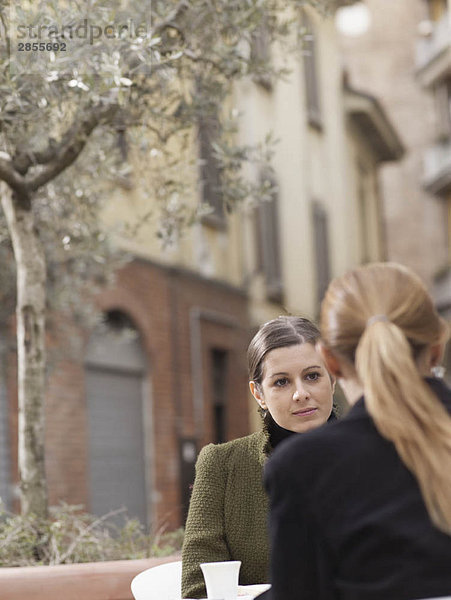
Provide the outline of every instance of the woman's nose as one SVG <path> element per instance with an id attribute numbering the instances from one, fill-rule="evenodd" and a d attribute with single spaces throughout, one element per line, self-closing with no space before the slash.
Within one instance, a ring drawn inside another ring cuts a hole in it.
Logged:
<path id="1" fill-rule="evenodd" d="M 302 398 L 307 398 L 309 394 L 307 390 L 302 386 L 302 382 L 301 384 L 300 382 L 296 384 L 296 389 L 293 394 L 293 399 L 294 401 L 298 401 Z"/>

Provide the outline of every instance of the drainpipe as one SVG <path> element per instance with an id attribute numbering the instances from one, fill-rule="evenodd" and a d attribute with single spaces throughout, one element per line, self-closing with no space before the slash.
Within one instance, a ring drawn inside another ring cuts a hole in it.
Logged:
<path id="1" fill-rule="evenodd" d="M 180 376 L 180 361 L 179 348 L 177 336 L 178 326 L 178 283 L 171 272 L 169 277 L 170 299 L 170 330 L 171 348 L 172 370 L 173 375 L 172 380 L 172 396 L 174 405 L 175 417 L 175 429 L 177 440 L 181 440 L 183 431 L 182 425 L 183 421 L 183 407 L 179 392 L 181 387 Z"/>

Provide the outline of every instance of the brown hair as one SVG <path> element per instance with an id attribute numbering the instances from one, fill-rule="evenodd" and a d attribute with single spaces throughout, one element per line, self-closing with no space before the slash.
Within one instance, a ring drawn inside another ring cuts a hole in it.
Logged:
<path id="1" fill-rule="evenodd" d="M 266 355 L 273 349 L 306 343 L 316 344 L 320 336 L 320 332 L 316 325 L 307 319 L 295 316 L 280 316 L 262 325 L 249 344 L 247 355 L 249 379 L 260 385 L 263 377 L 263 366 Z"/>
<path id="2" fill-rule="evenodd" d="M 392 263 L 375 263 L 356 269 L 333 281 L 328 288 L 321 310 L 321 331 L 324 342 L 332 351 L 353 362 L 364 390 L 366 406 L 380 434 L 393 443 L 401 459 L 417 479 L 430 518 L 439 529 L 451 535 L 451 419 L 441 403 L 421 377 L 416 361 L 427 347 L 444 340 L 447 328 L 444 320 L 438 315 L 431 298 L 419 277 L 405 267 Z"/>

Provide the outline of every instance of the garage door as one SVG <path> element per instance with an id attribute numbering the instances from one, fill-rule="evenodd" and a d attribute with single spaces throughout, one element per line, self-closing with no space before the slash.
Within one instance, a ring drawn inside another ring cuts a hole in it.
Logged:
<path id="1" fill-rule="evenodd" d="M 88 349 L 86 365 L 86 388 L 89 425 L 89 461 L 90 509 L 93 514 L 102 515 L 121 507 L 126 507 L 129 516 L 139 518 L 143 524 L 149 523 L 146 467 L 144 429 L 145 415 L 143 409 L 143 396 L 145 377 L 145 360 L 138 337 L 123 336 L 103 328 L 92 335 Z"/>

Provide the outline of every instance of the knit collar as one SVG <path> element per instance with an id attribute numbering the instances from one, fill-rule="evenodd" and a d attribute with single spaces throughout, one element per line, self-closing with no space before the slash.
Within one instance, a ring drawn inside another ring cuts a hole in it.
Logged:
<path id="1" fill-rule="evenodd" d="M 284 428 L 277 424 L 269 412 L 265 416 L 264 421 L 263 432 L 265 436 L 265 442 L 263 448 L 263 452 L 267 458 L 280 442 L 296 434 L 295 432 Z"/>
<path id="2" fill-rule="evenodd" d="M 297 435 L 297 432 L 285 429 L 276 423 L 268 411 L 264 419 L 263 431 L 264 437 L 262 449 L 265 457 L 268 457 L 275 448 L 279 444 L 284 440 L 294 435 Z M 335 412 L 336 410 L 335 405 L 327 422 L 335 421 L 336 417 Z"/>
<path id="3" fill-rule="evenodd" d="M 280 442 L 296 434 L 296 432 L 286 429 L 282 427 L 273 419 L 271 415 L 268 415 L 267 422 L 265 425 L 268 435 L 268 440 L 270 449 L 274 450 Z"/>

